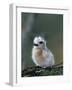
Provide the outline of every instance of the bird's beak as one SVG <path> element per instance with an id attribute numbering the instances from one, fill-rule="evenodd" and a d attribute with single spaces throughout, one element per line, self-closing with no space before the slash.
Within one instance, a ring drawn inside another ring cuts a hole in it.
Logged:
<path id="1" fill-rule="evenodd" d="M 34 43 L 34 46 L 38 46 L 39 45 Z"/>

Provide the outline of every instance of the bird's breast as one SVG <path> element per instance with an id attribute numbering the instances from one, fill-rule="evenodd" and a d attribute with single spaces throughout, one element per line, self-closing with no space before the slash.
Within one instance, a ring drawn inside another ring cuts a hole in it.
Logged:
<path id="1" fill-rule="evenodd" d="M 40 64 L 44 62 L 46 60 L 47 54 L 45 51 L 40 48 L 34 48 L 33 51 L 33 56 L 36 61 Z"/>

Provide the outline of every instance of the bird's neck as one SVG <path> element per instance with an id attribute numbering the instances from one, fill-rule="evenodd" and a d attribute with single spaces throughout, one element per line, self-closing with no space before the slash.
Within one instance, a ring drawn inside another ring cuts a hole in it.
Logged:
<path id="1" fill-rule="evenodd" d="M 43 49 L 39 48 L 34 48 L 35 54 L 40 56 L 41 54 L 42 56 Z"/>
<path id="2" fill-rule="evenodd" d="M 34 46 L 34 49 L 40 49 L 44 50 L 48 47 L 45 46 L 41 47 L 38 47 Z"/>

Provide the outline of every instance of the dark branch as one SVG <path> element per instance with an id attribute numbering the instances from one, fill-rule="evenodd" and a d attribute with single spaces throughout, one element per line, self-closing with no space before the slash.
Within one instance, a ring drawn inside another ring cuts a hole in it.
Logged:
<path id="1" fill-rule="evenodd" d="M 63 63 L 58 64 L 51 66 L 53 67 L 48 67 L 44 68 L 39 66 L 32 66 L 25 68 L 22 72 L 22 77 L 26 76 L 30 76 L 28 77 L 33 76 L 42 76 L 55 75 L 63 75 Z"/>

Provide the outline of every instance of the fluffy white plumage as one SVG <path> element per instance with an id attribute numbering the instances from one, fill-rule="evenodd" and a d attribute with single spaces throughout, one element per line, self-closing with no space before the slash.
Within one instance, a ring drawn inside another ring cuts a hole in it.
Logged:
<path id="1" fill-rule="evenodd" d="M 40 37 L 35 37 L 33 42 L 34 44 L 32 51 L 32 59 L 34 63 L 38 66 L 45 67 L 51 66 L 55 64 L 54 56 L 51 51 L 47 48 L 45 39 L 43 37 L 39 36 Z"/>

